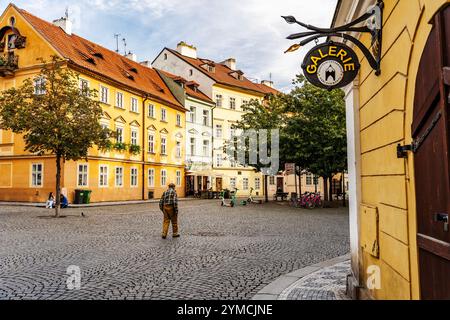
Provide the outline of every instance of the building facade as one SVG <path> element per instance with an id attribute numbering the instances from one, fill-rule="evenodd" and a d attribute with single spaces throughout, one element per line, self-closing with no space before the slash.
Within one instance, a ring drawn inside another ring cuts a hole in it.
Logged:
<path id="1" fill-rule="evenodd" d="M 262 195 L 264 191 L 262 174 L 255 171 L 252 167 L 237 165 L 227 157 L 224 151 L 224 146 L 233 134 L 233 125 L 241 120 L 243 114 L 242 106 L 252 100 L 262 101 L 270 93 L 279 93 L 271 87 L 270 81 L 259 84 L 254 83 L 248 80 L 241 71 L 236 68 L 236 60 L 231 58 L 220 63 L 198 57 L 196 48 L 181 41 L 175 50 L 165 48 L 152 63 L 153 67 L 166 71 L 199 84 L 199 89 L 215 102 L 215 107 L 212 114 L 213 132 L 213 174 L 207 185 L 215 191 L 238 188 L 240 195 L 248 195 L 252 187 L 257 194 Z"/>
<path id="2" fill-rule="evenodd" d="M 448 215 L 450 208 L 449 139 L 449 81 L 450 34 L 449 29 L 450 13 L 449 0 L 384 0 L 381 74 L 377 76 L 365 59 L 360 54 L 361 68 L 358 79 L 346 88 L 347 120 L 349 150 L 350 222 L 353 277 L 349 284 L 354 297 L 364 299 L 450 299 L 450 234 L 448 230 Z M 343 0 L 338 2 L 333 26 L 339 26 L 352 21 L 366 12 L 377 1 Z M 368 48 L 371 44 L 371 36 L 366 34 L 357 36 Z"/>
<path id="3" fill-rule="evenodd" d="M 199 89 L 199 84 L 193 81 L 188 81 L 181 77 L 166 72 L 161 70 L 157 70 L 175 95 L 188 111 L 186 118 L 186 144 L 185 148 L 186 152 L 186 196 L 192 196 L 202 191 L 206 191 L 213 187 L 211 183 L 214 176 L 213 170 L 213 111 L 215 108 L 215 103 Z"/>
<path id="4" fill-rule="evenodd" d="M 42 66 L 37 61 L 38 57 L 48 61 L 55 55 L 65 61 L 65 66 L 80 74 L 80 87 L 87 86 L 98 91 L 98 98 L 104 111 L 100 124 L 117 132 L 116 148 L 104 153 L 96 149 L 89 150 L 88 161 L 65 162 L 62 171 L 62 190 L 72 202 L 76 188 L 93 190 L 91 201 L 96 202 L 106 201 L 139 200 L 159 197 L 171 182 L 175 183 L 180 196 L 184 196 L 185 138 L 185 110 L 156 71 L 71 33 L 71 22 L 66 18 L 50 23 L 10 4 L 0 17 L 0 36 L 3 61 L 9 61 L 0 65 L 0 90 L 20 86 L 25 79 L 35 78 Z M 38 156 L 25 152 L 23 137 L 0 129 L 0 201 L 43 202 L 50 192 L 55 192 L 56 161 L 53 155 Z"/>

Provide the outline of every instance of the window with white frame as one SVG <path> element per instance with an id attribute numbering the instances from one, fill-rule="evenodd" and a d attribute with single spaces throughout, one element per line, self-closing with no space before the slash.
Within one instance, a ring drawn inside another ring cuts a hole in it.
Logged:
<path id="1" fill-rule="evenodd" d="M 223 126 L 218 124 L 216 126 L 216 138 L 222 138 L 223 136 Z"/>
<path id="2" fill-rule="evenodd" d="M 190 109 L 189 117 L 189 121 L 192 123 L 195 123 L 196 121 L 196 108 L 191 106 Z"/>
<path id="3" fill-rule="evenodd" d="M 148 117 L 151 118 L 155 118 L 155 106 L 153 104 L 149 104 L 151 105 L 148 105 Z"/>
<path id="4" fill-rule="evenodd" d="M 249 101 L 247 100 L 242 100 L 242 104 L 241 107 L 242 108 L 247 105 Z"/>
<path id="5" fill-rule="evenodd" d="M 166 186 L 167 182 L 167 170 L 163 169 L 162 171 L 161 169 L 161 185 L 162 187 Z"/>
<path id="6" fill-rule="evenodd" d="M 166 122 L 167 120 L 167 110 L 165 108 L 161 108 L 161 121 Z"/>
<path id="7" fill-rule="evenodd" d="M 182 180 L 181 171 L 176 171 L 176 184 L 177 186 L 181 186 Z"/>
<path id="8" fill-rule="evenodd" d="M 182 156 L 182 148 L 181 143 L 182 142 L 178 141 L 176 143 L 176 156 L 177 158 L 181 158 Z"/>
<path id="9" fill-rule="evenodd" d="M 79 86 L 82 93 L 83 94 L 87 96 L 89 95 L 89 81 L 88 81 L 84 79 L 80 79 L 79 82 Z"/>
<path id="10" fill-rule="evenodd" d="M 136 129 L 132 129 L 131 132 L 131 145 L 137 146 L 138 144 L 138 130 Z"/>
<path id="11" fill-rule="evenodd" d="M 230 109 L 232 110 L 236 110 L 236 98 L 231 97 L 229 103 Z"/>
<path id="12" fill-rule="evenodd" d="M 182 118 L 180 114 L 177 114 L 176 119 L 176 124 L 179 128 L 180 127 L 182 126 Z"/>
<path id="13" fill-rule="evenodd" d="M 78 173 L 77 186 L 80 187 L 84 187 L 88 186 L 88 165 L 86 164 L 79 164 L 78 167 Z"/>
<path id="14" fill-rule="evenodd" d="M 269 184 L 273 186 L 274 184 L 275 186 L 275 176 L 270 176 L 269 179 Z"/>
<path id="15" fill-rule="evenodd" d="M 124 107 L 124 94 L 121 92 L 117 92 L 116 95 L 116 107 L 121 108 L 123 109 Z"/>
<path id="16" fill-rule="evenodd" d="M 236 178 L 232 177 L 234 178 L 230 178 L 230 187 L 233 189 L 235 189 L 237 185 L 237 181 Z"/>
<path id="17" fill-rule="evenodd" d="M 165 137 L 161 137 L 161 154 L 163 155 L 167 155 L 167 138 Z"/>
<path id="18" fill-rule="evenodd" d="M 131 112 L 137 113 L 139 112 L 138 107 L 138 100 L 136 98 L 132 97 L 131 100 Z"/>
<path id="19" fill-rule="evenodd" d="M 222 107 L 223 103 L 222 104 L 223 100 L 223 96 L 219 94 L 216 94 L 216 106 L 218 107 Z"/>
<path id="20" fill-rule="evenodd" d="M 153 169 L 149 169 L 148 172 L 148 187 L 153 188 L 155 185 L 155 170 Z"/>
<path id="21" fill-rule="evenodd" d="M 148 135 L 148 152 L 151 153 L 155 153 L 155 137 L 154 132 L 149 132 Z"/>
<path id="22" fill-rule="evenodd" d="M 255 190 L 260 190 L 261 188 L 261 179 L 259 178 L 255 178 Z"/>
<path id="23" fill-rule="evenodd" d="M 103 103 L 108 104 L 109 100 L 109 90 L 108 88 L 104 86 L 100 86 L 100 101 Z"/>
<path id="24" fill-rule="evenodd" d="M 123 187 L 123 167 L 116 167 L 115 170 L 115 186 L 118 187 Z"/>
<path id="25" fill-rule="evenodd" d="M 208 157 L 210 153 L 210 145 L 209 140 L 204 140 L 203 143 L 203 155 L 204 157 Z"/>
<path id="26" fill-rule="evenodd" d="M 311 186 L 313 183 L 313 175 L 311 173 L 307 173 L 306 176 L 306 185 Z"/>
<path id="27" fill-rule="evenodd" d="M 108 166 L 104 165 L 101 165 L 99 168 L 99 186 L 102 187 L 108 187 Z"/>
<path id="28" fill-rule="evenodd" d="M 208 126 L 209 124 L 209 110 L 203 110 L 203 124 L 204 126 Z"/>
<path id="29" fill-rule="evenodd" d="M 192 137 L 190 139 L 190 155 L 192 156 L 196 154 L 196 139 Z"/>
<path id="30" fill-rule="evenodd" d="M 39 163 L 40 164 L 32 164 L 31 177 L 31 186 L 34 187 L 42 187 L 43 185 L 43 164 Z"/>
<path id="31" fill-rule="evenodd" d="M 249 188 L 249 179 L 247 178 L 243 178 L 243 190 L 248 190 Z"/>
<path id="32" fill-rule="evenodd" d="M 124 142 L 123 127 L 116 127 L 116 139 L 117 143 L 122 143 Z"/>
<path id="33" fill-rule="evenodd" d="M 39 77 L 34 80 L 34 94 L 37 95 L 45 95 L 46 93 L 46 79 L 43 77 Z"/>
<path id="34" fill-rule="evenodd" d="M 222 167 L 223 163 L 223 161 L 222 154 L 217 154 L 216 157 L 216 166 L 218 167 Z"/>
<path id="35" fill-rule="evenodd" d="M 136 168 L 131 168 L 130 177 L 131 187 L 137 187 L 138 185 L 138 169 Z"/>

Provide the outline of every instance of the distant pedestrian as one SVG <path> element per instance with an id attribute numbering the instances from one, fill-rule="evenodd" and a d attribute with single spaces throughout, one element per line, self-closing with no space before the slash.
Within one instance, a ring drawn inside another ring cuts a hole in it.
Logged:
<path id="1" fill-rule="evenodd" d="M 162 238 L 166 240 L 169 230 L 170 224 L 172 224 L 173 232 L 173 238 L 181 237 L 178 232 L 178 199 L 177 194 L 175 190 L 175 184 L 171 183 L 168 190 L 164 192 L 161 199 L 160 198 L 159 206 L 164 215 Z"/>
<path id="2" fill-rule="evenodd" d="M 55 200 L 55 198 L 52 191 L 51 193 L 50 191 L 46 204 L 46 208 L 49 209 L 53 208 Z"/>

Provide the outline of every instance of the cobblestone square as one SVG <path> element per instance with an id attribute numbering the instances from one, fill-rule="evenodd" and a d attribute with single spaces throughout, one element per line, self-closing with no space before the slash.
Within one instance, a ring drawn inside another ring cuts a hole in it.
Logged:
<path id="1" fill-rule="evenodd" d="M 162 215 L 156 204 L 146 204 L 64 210 L 66 217 L 58 220 L 45 218 L 53 213 L 45 209 L 26 207 L 0 206 L 0 299 L 230 299 L 249 300 L 260 290 L 279 276 L 316 263 L 346 254 L 349 250 L 348 212 L 344 209 L 301 210 L 278 204 L 258 205 L 234 208 L 222 208 L 217 201 L 187 201 L 180 204 L 180 216 L 181 238 L 161 240 Z M 67 268 L 72 265 L 79 266 L 81 270 L 81 290 L 68 290 L 66 282 L 68 278 Z"/>

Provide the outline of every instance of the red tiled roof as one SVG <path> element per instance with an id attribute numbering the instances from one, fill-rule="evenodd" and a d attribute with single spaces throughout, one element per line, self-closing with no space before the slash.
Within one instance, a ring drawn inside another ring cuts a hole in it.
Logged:
<path id="1" fill-rule="evenodd" d="M 181 54 L 175 50 L 169 48 L 165 48 L 197 69 L 205 74 L 212 79 L 218 83 L 223 85 L 230 86 L 252 91 L 261 94 L 266 94 L 266 92 L 256 84 L 244 77 L 240 80 L 232 76 L 232 74 L 240 71 L 231 69 L 225 65 L 218 63 L 214 64 L 215 68 L 215 72 L 210 72 L 203 68 L 202 66 L 214 63 L 213 61 L 207 59 L 197 58 L 197 59 L 185 56 Z"/>
<path id="2" fill-rule="evenodd" d="M 281 92 L 271 87 L 261 83 L 262 84 L 257 84 L 257 85 L 261 90 L 267 94 L 279 95 L 282 94 Z"/>
<path id="3" fill-rule="evenodd" d="M 180 81 L 184 83 L 185 84 L 185 88 L 186 94 L 194 98 L 210 103 L 215 103 L 208 96 L 198 89 L 196 91 L 192 89 L 192 86 L 199 86 L 199 84 L 194 81 L 188 81 L 182 77 L 170 73 L 166 71 L 160 70 L 158 68 L 158 71 L 175 81 Z"/>
<path id="4" fill-rule="evenodd" d="M 37 17 L 22 9 L 15 7 L 32 26 L 65 58 L 75 65 L 96 74 L 118 82 L 126 86 L 164 101 L 177 107 L 182 107 L 161 78 L 156 71 L 126 58 L 119 54 L 87 40 L 74 34 L 69 35 L 59 27 Z"/>

